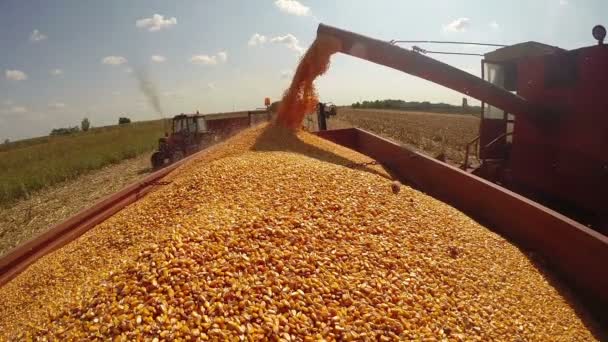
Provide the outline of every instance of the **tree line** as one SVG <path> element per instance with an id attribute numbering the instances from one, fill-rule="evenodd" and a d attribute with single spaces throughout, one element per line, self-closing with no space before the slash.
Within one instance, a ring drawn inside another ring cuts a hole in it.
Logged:
<path id="1" fill-rule="evenodd" d="M 426 101 L 418 102 L 420 101 L 408 101 L 392 99 L 385 99 L 383 100 L 365 101 L 353 103 L 351 107 L 355 109 L 385 109 L 396 110 L 413 111 L 436 112 L 462 114 L 479 114 L 481 110 L 480 106 L 468 106 L 466 99 L 463 99 L 463 105 L 459 106 L 443 103 L 433 103 Z"/>
<path id="2" fill-rule="evenodd" d="M 88 131 L 91 125 L 88 118 L 84 118 L 81 122 L 80 128 L 79 126 L 59 128 L 53 129 L 50 133 L 51 136 L 64 135 L 68 135 L 76 133 L 80 131 L 84 132 Z M 120 117 L 118 121 L 118 125 L 128 124 L 132 121 L 127 117 Z"/>

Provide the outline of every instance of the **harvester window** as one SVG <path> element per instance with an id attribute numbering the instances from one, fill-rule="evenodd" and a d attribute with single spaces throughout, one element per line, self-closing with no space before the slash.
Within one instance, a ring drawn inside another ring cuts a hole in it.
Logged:
<path id="1" fill-rule="evenodd" d="M 499 64 L 488 63 L 484 63 L 485 67 L 484 76 L 485 80 L 499 87 L 504 88 L 505 80 L 505 67 Z M 503 110 L 485 103 L 483 115 L 485 119 L 503 119 L 505 114 Z"/>
<path id="2" fill-rule="evenodd" d="M 518 75 L 517 64 L 513 62 L 509 62 L 504 64 L 504 87 L 506 90 L 513 91 L 517 91 Z"/>

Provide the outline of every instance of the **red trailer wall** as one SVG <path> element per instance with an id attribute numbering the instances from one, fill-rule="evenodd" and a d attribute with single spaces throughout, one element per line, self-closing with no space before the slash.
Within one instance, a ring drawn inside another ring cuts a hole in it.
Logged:
<path id="1" fill-rule="evenodd" d="M 218 133 L 222 135 L 235 133 L 240 130 L 249 126 L 249 117 L 250 116 L 246 115 L 242 117 L 226 118 L 210 120 L 206 122 L 208 130 Z"/>

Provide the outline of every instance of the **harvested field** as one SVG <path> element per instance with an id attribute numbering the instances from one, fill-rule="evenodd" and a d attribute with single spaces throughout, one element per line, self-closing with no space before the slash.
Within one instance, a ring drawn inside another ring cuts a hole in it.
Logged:
<path id="1" fill-rule="evenodd" d="M 67 181 L 46 188 L 33 193 L 27 198 L 5 207 L 0 207 L 0 257 L 12 248 L 30 239 L 45 230 L 67 219 L 80 211 L 89 207 L 98 200 L 119 190 L 123 187 L 150 173 L 150 155 L 146 153 L 137 157 L 125 160 Z"/>
<path id="2" fill-rule="evenodd" d="M 368 161 L 367 157 L 307 134 L 260 126 L 246 131 L 212 148 L 208 153 L 182 167 L 168 179 L 172 183 L 134 203 L 72 243 L 40 260 L 0 290 L 0 331 L 6 339 L 17 336 L 66 340 L 70 339 L 161 340 L 187 339 L 244 340 L 279 339 L 316 340 L 407 339 L 578 341 L 596 340 L 590 331 L 591 322 L 582 314 L 578 315 L 560 287 L 554 288 L 545 276 L 519 249 L 454 209 L 405 185 L 393 195 L 390 176 L 379 167 L 355 168 L 347 166 Z"/>
<path id="3" fill-rule="evenodd" d="M 415 112 L 408 112 L 384 110 L 340 108 L 336 119 L 347 122 L 357 127 L 367 130 L 400 143 L 412 146 L 434 157 L 444 153 L 448 162 L 459 165 L 463 162 L 466 145 L 478 135 L 479 125 L 479 118 L 469 115 L 446 114 Z"/>

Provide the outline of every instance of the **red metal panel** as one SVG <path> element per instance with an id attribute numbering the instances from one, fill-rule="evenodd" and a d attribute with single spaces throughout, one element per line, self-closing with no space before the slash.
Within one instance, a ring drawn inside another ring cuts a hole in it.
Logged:
<path id="1" fill-rule="evenodd" d="M 596 215 L 608 218 L 608 202 L 605 197 L 608 192 L 608 114 L 608 96 L 604 93 L 608 82 L 608 46 L 597 46 L 553 55 L 526 59 L 519 64 L 519 93 L 533 103 L 543 103 L 556 109 L 554 115 L 547 117 L 517 117 L 514 128 L 513 146 L 510 161 L 513 179 L 516 184 L 590 211 Z"/>
<path id="2" fill-rule="evenodd" d="M 605 263 L 608 258 L 608 238 L 562 215 L 524 197 L 449 165 L 403 147 L 370 133 L 357 129 L 319 132 L 320 136 L 336 142 L 374 158 L 390 168 L 404 183 L 409 184 L 445 202 L 466 213 L 489 228 L 527 248 L 539 253 L 545 257 L 548 265 L 562 275 L 592 310 L 603 310 L 608 304 L 608 274 Z M 356 135 L 355 139 L 345 139 L 346 134 Z"/>
<path id="3" fill-rule="evenodd" d="M 249 116 L 245 115 L 244 117 L 227 118 L 212 120 L 207 120 L 207 129 L 215 133 L 223 135 L 224 137 L 230 135 L 239 131 L 249 126 L 250 122 Z"/>
<path id="4" fill-rule="evenodd" d="M 352 149 L 357 151 L 358 145 L 358 136 L 354 130 L 355 129 L 348 129 L 342 129 L 323 131 L 318 131 L 313 133 L 321 137 L 329 140 L 335 143 Z"/>
<path id="5" fill-rule="evenodd" d="M 505 134 L 507 129 L 506 120 L 502 119 L 492 119 L 482 118 L 480 125 L 480 130 L 479 134 L 480 140 L 480 159 L 504 159 L 506 156 L 506 151 L 505 147 L 506 143 L 506 137 L 503 137 L 490 145 L 488 145 L 500 136 Z"/>

